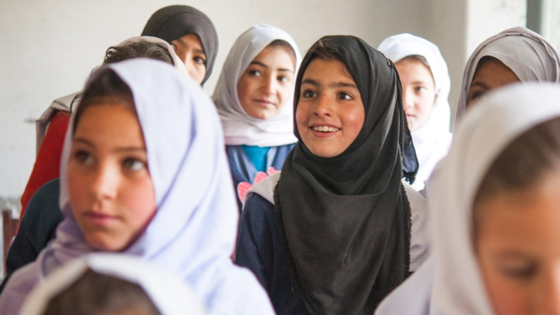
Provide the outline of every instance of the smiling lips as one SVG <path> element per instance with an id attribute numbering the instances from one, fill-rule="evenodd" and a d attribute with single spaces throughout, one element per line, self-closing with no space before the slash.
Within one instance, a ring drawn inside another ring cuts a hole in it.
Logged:
<path id="1" fill-rule="evenodd" d="M 321 138 L 325 138 L 333 136 L 339 132 L 342 129 L 337 127 L 329 125 L 312 125 L 314 126 L 310 126 L 310 128 L 314 136 Z"/>

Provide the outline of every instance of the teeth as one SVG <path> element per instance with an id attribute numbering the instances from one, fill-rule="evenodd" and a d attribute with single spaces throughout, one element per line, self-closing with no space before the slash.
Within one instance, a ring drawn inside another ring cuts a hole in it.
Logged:
<path id="1" fill-rule="evenodd" d="M 339 130 L 339 128 L 332 127 L 326 126 L 315 126 L 312 128 L 314 131 L 325 132 L 334 132 Z"/>

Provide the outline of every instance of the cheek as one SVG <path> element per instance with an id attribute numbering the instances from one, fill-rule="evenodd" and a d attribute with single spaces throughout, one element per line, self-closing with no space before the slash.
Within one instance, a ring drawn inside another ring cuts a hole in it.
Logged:
<path id="1" fill-rule="evenodd" d="M 76 209 L 81 207 L 79 205 L 86 201 L 85 198 L 87 190 L 88 184 L 88 180 L 85 173 L 81 171 L 79 167 L 76 167 L 73 163 L 69 163 L 67 170 L 67 181 L 69 197 L 72 208 Z"/>
<path id="2" fill-rule="evenodd" d="M 347 141 L 353 142 L 360 132 L 363 126 L 365 119 L 365 111 L 363 107 L 356 106 L 352 109 L 344 112 L 344 120 L 343 124 L 347 131 Z"/>
<path id="3" fill-rule="evenodd" d="M 239 81 L 237 88 L 238 97 L 240 102 L 242 106 L 246 106 L 246 99 L 250 96 L 252 88 L 251 85 L 251 81 L 244 75 Z"/>

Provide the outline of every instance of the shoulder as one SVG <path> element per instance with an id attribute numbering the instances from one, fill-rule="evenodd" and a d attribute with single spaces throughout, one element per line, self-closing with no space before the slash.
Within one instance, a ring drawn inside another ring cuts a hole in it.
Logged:
<path id="1" fill-rule="evenodd" d="M 40 267 L 38 263 L 34 262 L 16 271 L 10 278 L 0 297 L 0 315 L 5 314 L 18 314 L 18 313 L 26 298 L 31 291 L 41 280 L 39 269 Z"/>
<path id="2" fill-rule="evenodd" d="M 415 271 L 420 267 L 429 256 L 431 244 L 431 236 L 429 226 L 429 218 L 430 212 L 428 200 L 407 183 L 403 183 L 408 200 L 410 204 L 412 225 L 411 229 L 410 260 L 410 271 Z"/>
<path id="3" fill-rule="evenodd" d="M 274 191 L 277 184 L 281 176 L 281 172 L 277 172 L 267 177 L 249 189 L 245 197 L 244 206 L 252 195 L 258 195 L 263 198 L 271 204 L 274 205 Z M 245 206 L 242 208 L 245 209 Z"/>

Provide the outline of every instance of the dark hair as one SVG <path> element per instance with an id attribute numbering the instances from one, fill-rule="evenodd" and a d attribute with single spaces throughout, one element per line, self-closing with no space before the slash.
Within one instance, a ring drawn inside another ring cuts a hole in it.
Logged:
<path id="1" fill-rule="evenodd" d="M 276 48 L 281 48 L 287 51 L 291 56 L 293 59 L 295 65 L 296 62 L 296 55 L 294 49 L 287 41 L 281 40 L 278 39 L 271 42 L 267 47 Z"/>
<path id="2" fill-rule="evenodd" d="M 399 60 L 399 62 L 402 61 L 408 60 L 417 61 L 419 62 L 426 67 L 431 71 L 431 68 L 426 58 L 420 55 L 409 55 Z"/>
<path id="3" fill-rule="evenodd" d="M 125 82 L 111 69 L 101 69 L 102 72 L 94 76 L 93 80 L 87 85 L 77 110 L 73 126 L 73 132 L 76 132 L 76 127 L 81 116 L 85 109 L 93 105 L 106 104 L 120 104 L 125 105 L 136 114 L 132 92 Z"/>
<path id="4" fill-rule="evenodd" d="M 161 314 L 151 300 L 142 287 L 136 284 L 120 279 L 105 275 L 99 274 L 89 269 L 75 282 L 67 288 L 50 300 L 43 315 L 72 315 L 119 314 L 126 311 L 141 315 L 161 315 Z"/>
<path id="5" fill-rule="evenodd" d="M 476 212 L 477 205 L 492 198 L 501 193 L 523 190 L 537 186 L 550 170 L 560 169 L 560 118 L 556 118 L 540 124 L 534 127 L 513 141 L 498 157 L 493 163 L 482 181 L 474 200 L 475 222 L 480 215 Z"/>
<path id="6" fill-rule="evenodd" d="M 329 41 L 325 41 L 321 37 L 309 50 L 307 55 L 312 56 L 309 63 L 313 60 L 317 58 L 328 61 L 337 61 L 341 62 L 344 66 L 343 70 L 345 74 L 346 74 L 353 78 L 345 62 L 334 47 L 329 47 Z"/>
<path id="7" fill-rule="evenodd" d="M 129 59 L 143 57 L 163 61 L 174 66 L 174 63 L 171 55 L 166 47 L 160 44 L 141 40 L 141 41 L 131 43 L 120 46 L 111 46 L 106 51 L 103 64 L 114 63 Z"/>

